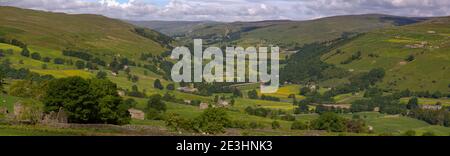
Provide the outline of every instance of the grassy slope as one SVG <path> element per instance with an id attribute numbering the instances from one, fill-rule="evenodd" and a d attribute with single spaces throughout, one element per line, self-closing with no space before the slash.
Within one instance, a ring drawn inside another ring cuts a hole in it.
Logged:
<path id="1" fill-rule="evenodd" d="M 284 45 L 289 44 L 298 44 L 300 45 L 308 43 L 330 40 L 340 37 L 345 32 L 364 32 L 375 29 L 394 25 L 391 21 L 385 21 L 379 20 L 383 15 L 357 15 L 353 16 L 341 16 L 325 18 L 316 20 L 295 22 L 267 27 L 246 33 L 243 34 L 239 42 L 259 41 L 263 41 L 268 44 L 280 44 Z"/>
<path id="2" fill-rule="evenodd" d="M 127 56 L 133 58 L 137 58 L 141 52 L 146 52 L 159 53 L 165 50 L 161 45 L 154 41 L 140 36 L 133 32 L 134 26 L 119 20 L 112 19 L 97 15 L 72 15 L 60 13 L 54 13 L 15 8 L 11 7 L 0 7 L 0 14 L 8 16 L 0 16 L 0 35 L 21 40 L 42 53 L 53 53 L 48 51 L 56 50 L 59 51 L 66 48 L 86 49 L 102 56 L 111 56 L 119 54 L 123 56 Z"/>
<path id="3" fill-rule="evenodd" d="M 356 72 L 367 71 L 373 68 L 380 67 L 387 69 L 387 75 L 381 86 L 386 88 L 397 89 L 428 90 L 432 91 L 439 90 L 442 92 L 450 92 L 448 85 L 450 82 L 450 45 L 450 18 L 442 18 L 406 26 L 383 29 L 371 32 L 363 36 L 340 48 L 339 49 L 343 52 L 337 55 L 335 50 L 322 57 L 325 61 Z M 358 51 L 361 51 L 363 59 L 354 61 L 350 64 L 342 65 L 341 62 L 347 59 Z M 417 48 L 415 49 L 406 47 L 407 45 L 420 44 L 427 41 L 425 48 Z M 411 62 L 403 61 L 410 55 L 414 55 L 416 59 Z M 368 54 L 375 54 L 380 57 L 369 57 Z M 429 33 L 433 31 L 436 33 Z"/>
<path id="4" fill-rule="evenodd" d="M 201 38 L 205 36 L 216 38 L 220 38 L 230 43 L 230 37 L 234 44 L 242 46 L 269 45 L 277 45 L 286 48 L 291 48 L 308 43 L 330 40 L 340 37 L 345 32 L 365 32 L 376 29 L 393 26 L 396 20 L 415 20 L 406 18 L 389 16 L 387 15 L 372 15 L 363 15 L 341 16 L 331 17 L 307 21 L 273 21 L 251 22 L 239 22 L 211 25 L 195 29 L 192 33 L 187 34 L 187 39 L 196 38 Z M 394 19 L 387 19 L 389 18 L 396 18 Z"/>
<path id="5" fill-rule="evenodd" d="M 207 21 L 129 21 L 129 23 L 140 26 L 149 28 L 160 32 L 170 36 L 175 36 L 189 33 L 196 29 L 207 26 L 212 26 L 217 24 L 221 24 L 219 22 Z"/>

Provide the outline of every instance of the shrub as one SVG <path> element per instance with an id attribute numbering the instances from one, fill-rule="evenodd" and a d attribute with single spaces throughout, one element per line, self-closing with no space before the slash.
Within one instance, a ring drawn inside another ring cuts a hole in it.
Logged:
<path id="1" fill-rule="evenodd" d="M 107 77 L 107 73 L 103 71 L 99 71 L 96 76 L 96 78 L 101 79 L 106 79 Z"/>
<path id="2" fill-rule="evenodd" d="M 291 128 L 293 130 L 308 130 L 309 128 L 309 126 L 303 122 L 301 121 L 296 121 L 292 123 Z"/>
<path id="3" fill-rule="evenodd" d="M 161 112 L 157 110 L 152 108 L 148 108 L 146 111 L 145 118 L 148 120 L 162 120 L 163 118 L 163 116 Z"/>
<path id="4" fill-rule="evenodd" d="M 47 62 L 47 63 L 51 61 L 51 58 L 47 57 L 44 57 L 42 60 L 42 61 Z"/>
<path id="5" fill-rule="evenodd" d="M 225 131 L 225 127 L 230 125 L 230 120 L 225 110 L 224 109 L 216 108 L 208 108 L 197 118 L 196 118 L 194 123 L 199 132 L 204 132 L 209 134 L 213 134 L 224 133 Z"/>
<path id="6" fill-rule="evenodd" d="M 30 50 L 29 52 L 28 48 L 23 48 L 21 52 L 21 55 L 25 57 L 29 57 L 30 55 Z"/>
<path id="7" fill-rule="evenodd" d="M 162 96 L 158 94 L 155 94 L 150 97 L 148 102 L 147 103 L 147 110 L 153 109 L 159 112 L 165 112 L 167 108 L 166 109 L 166 105 L 162 100 Z"/>
<path id="8" fill-rule="evenodd" d="M 77 61 L 76 61 L 75 65 L 77 68 L 78 69 L 84 69 L 86 64 L 85 63 L 84 61 L 79 60 Z"/>
<path id="9" fill-rule="evenodd" d="M 31 54 L 31 58 L 37 60 L 41 60 L 41 55 L 39 53 L 35 52 Z"/>
<path id="10" fill-rule="evenodd" d="M 158 79 L 156 79 L 154 83 L 154 88 L 162 90 L 164 89 L 163 85 L 162 85 L 160 80 Z"/>
<path id="11" fill-rule="evenodd" d="M 437 135 L 433 132 L 430 131 L 423 133 L 422 136 L 435 136 Z"/>
<path id="12" fill-rule="evenodd" d="M 169 90 L 173 90 L 171 91 L 175 90 L 175 84 L 171 83 L 172 84 L 168 84 L 166 88 Z"/>
<path id="13" fill-rule="evenodd" d="M 279 122 L 277 121 L 273 121 L 272 124 L 272 129 L 279 129 L 281 126 Z"/>
<path id="14" fill-rule="evenodd" d="M 312 126 L 314 129 L 321 130 L 326 130 L 330 132 L 342 132 L 346 131 L 346 122 L 344 118 L 334 113 L 327 112 L 327 113 L 322 114 L 320 117 L 312 122 Z"/>
<path id="15" fill-rule="evenodd" d="M 61 58 L 56 58 L 53 60 L 55 64 L 64 64 L 65 62 L 65 60 Z"/>
<path id="16" fill-rule="evenodd" d="M 403 136 L 416 136 L 416 131 L 412 130 L 409 130 L 404 133 L 403 132 Z"/>

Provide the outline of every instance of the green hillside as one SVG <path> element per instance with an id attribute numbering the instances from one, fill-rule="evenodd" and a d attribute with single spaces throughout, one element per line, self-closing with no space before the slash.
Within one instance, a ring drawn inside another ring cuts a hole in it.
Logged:
<path id="1" fill-rule="evenodd" d="M 211 21 L 129 21 L 129 23 L 140 26 L 149 28 L 165 34 L 171 36 L 177 37 L 178 36 L 183 36 L 186 34 L 190 33 L 194 30 L 204 27 L 217 25 L 223 23 Z"/>
<path id="2" fill-rule="evenodd" d="M 277 45 L 286 48 L 293 48 L 301 46 L 308 43 L 319 42 L 335 39 L 340 37 L 344 34 L 358 33 L 370 31 L 375 29 L 400 25 L 404 25 L 418 22 L 426 19 L 423 18 L 412 18 L 373 14 L 369 14 L 365 15 L 338 16 L 306 21 L 272 21 L 250 22 L 241 22 L 225 23 L 213 25 L 209 25 L 197 28 L 186 34 L 185 39 L 200 38 L 207 39 L 207 43 L 231 43 L 241 45 L 270 45 L 268 44 Z"/>
<path id="3" fill-rule="evenodd" d="M 450 92 L 449 86 L 450 82 L 450 17 L 439 18 L 411 25 L 390 28 L 374 31 L 366 34 L 338 49 L 327 54 L 322 57 L 323 60 L 354 72 L 368 71 L 368 70 L 379 67 L 386 69 L 387 74 L 382 84 L 380 84 L 383 88 L 396 89 L 408 89 L 420 91 L 433 91 Z M 355 59 L 350 59 L 354 56 L 358 55 L 360 51 L 360 57 Z"/>
<path id="4" fill-rule="evenodd" d="M 370 15 L 361 15 L 341 16 L 331 17 L 308 21 L 291 22 L 291 23 L 270 26 L 242 34 L 239 42 L 247 42 L 251 41 L 269 44 L 282 45 L 289 47 L 315 42 L 320 42 L 334 39 L 339 37 L 344 33 L 358 33 L 391 26 L 395 25 L 408 24 L 411 22 L 415 22 L 415 20 L 401 17 L 396 17 L 385 15 Z M 406 21 L 408 22 L 401 22 Z"/>
<path id="5" fill-rule="evenodd" d="M 123 56 L 134 57 L 140 56 L 142 52 L 160 53 L 166 51 L 164 44 L 155 38 L 161 38 L 164 36 L 150 30 L 146 30 L 149 35 L 144 37 L 136 33 L 136 27 L 130 24 L 117 20 L 97 15 L 75 15 L 60 13 L 54 13 L 1 6 L 0 9 L 0 36 L 6 37 L 12 39 L 16 39 L 26 43 L 32 48 L 39 49 L 43 52 L 53 50 L 60 50 L 68 48 L 73 49 L 81 49 L 86 50 L 95 54 L 99 54 L 107 56 L 113 56 L 119 54 Z"/>

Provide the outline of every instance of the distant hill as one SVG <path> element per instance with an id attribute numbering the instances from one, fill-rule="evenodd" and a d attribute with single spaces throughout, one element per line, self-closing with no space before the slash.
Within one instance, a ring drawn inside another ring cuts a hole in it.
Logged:
<path id="1" fill-rule="evenodd" d="M 372 31 L 333 51 L 323 56 L 322 60 L 354 72 L 368 71 L 368 70 L 379 67 L 386 69 L 387 73 L 386 77 L 380 86 L 384 88 L 399 90 L 408 89 L 420 91 L 433 91 L 450 92 L 450 17 L 442 17 L 414 24 L 397 27 L 393 27 Z M 360 55 L 357 57 L 351 57 Z"/>
<path id="2" fill-rule="evenodd" d="M 191 33 L 192 31 L 203 27 L 217 25 L 217 24 L 221 24 L 220 22 L 208 21 L 126 21 L 128 22 L 138 26 L 149 28 L 160 32 L 170 36 L 182 36 L 186 34 Z"/>
<path id="3" fill-rule="evenodd" d="M 146 25 L 139 22 L 131 22 L 149 28 L 153 28 L 162 32 L 177 30 L 185 30 L 183 31 L 174 31 L 178 34 L 184 32 L 184 35 L 177 36 L 185 36 L 181 39 L 187 42 L 195 38 L 199 38 L 203 39 L 210 44 L 239 44 L 244 46 L 260 44 L 265 45 L 273 44 L 292 49 L 307 43 L 318 42 L 330 40 L 340 37 L 344 34 L 367 32 L 376 29 L 411 24 L 426 20 L 426 18 L 419 18 L 401 17 L 377 14 L 368 14 L 364 15 L 359 15 L 337 16 L 305 21 L 294 21 L 280 20 L 253 22 L 212 23 L 206 24 L 202 22 L 150 22 Z"/>
<path id="4" fill-rule="evenodd" d="M 357 15 L 339 16 L 323 18 L 315 20 L 291 22 L 282 24 L 274 25 L 251 31 L 241 34 L 241 38 L 236 42 L 251 42 L 267 44 L 273 44 L 288 47 L 300 46 L 304 44 L 315 42 L 320 42 L 335 39 L 346 33 L 356 33 L 367 32 L 376 29 L 394 26 L 410 24 L 422 21 L 422 18 L 416 18 L 398 17 L 386 15 L 372 14 L 368 14 L 366 15 Z"/>
<path id="5" fill-rule="evenodd" d="M 19 40 L 31 46 L 38 47 L 37 49 L 61 50 L 66 48 L 75 49 L 83 49 L 98 55 L 107 56 L 121 55 L 135 58 L 139 56 L 142 52 L 159 53 L 166 51 L 167 44 L 170 42 L 170 38 L 153 30 L 147 29 L 139 29 L 133 25 L 119 20 L 113 19 L 98 15 L 91 15 L 87 14 L 77 15 L 39 11 L 9 7 L 0 6 L 0 36 Z"/>

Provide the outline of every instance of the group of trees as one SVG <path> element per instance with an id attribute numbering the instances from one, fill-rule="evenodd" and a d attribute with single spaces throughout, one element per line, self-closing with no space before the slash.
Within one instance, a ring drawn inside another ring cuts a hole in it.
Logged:
<path id="1" fill-rule="evenodd" d="M 407 110 L 405 105 L 401 103 L 400 102 L 399 98 L 391 95 L 386 95 L 388 96 L 377 96 L 366 99 L 358 100 L 354 101 L 351 106 L 351 111 L 354 112 L 370 111 L 374 111 L 375 108 L 379 108 L 380 113 L 391 114 L 406 114 Z"/>
<path id="2" fill-rule="evenodd" d="M 250 106 L 246 108 L 245 111 L 247 114 L 257 116 L 270 118 L 275 119 L 279 119 L 288 121 L 292 121 L 296 118 L 286 112 L 281 110 L 277 110 L 265 108 L 259 107 L 252 107 Z"/>
<path id="3" fill-rule="evenodd" d="M 146 96 L 145 89 L 142 91 L 140 91 L 137 85 L 133 85 L 131 91 L 127 91 L 127 93 L 126 93 L 128 96 L 140 98 L 145 98 Z"/>
<path id="4" fill-rule="evenodd" d="M 394 93 L 398 95 L 396 96 L 405 97 L 415 97 L 428 98 L 432 98 L 437 99 L 445 97 L 450 97 L 450 93 L 448 94 L 447 95 L 439 91 L 429 92 L 431 91 L 419 91 L 413 92 L 415 91 L 409 91 L 411 90 L 407 89 L 400 92 Z"/>
<path id="5" fill-rule="evenodd" d="M 342 132 L 361 133 L 366 132 L 368 131 L 368 127 L 366 125 L 365 121 L 361 119 L 347 119 L 340 116 L 335 113 L 327 112 L 328 113 L 321 114 L 319 118 L 310 122 L 306 122 L 298 121 L 293 122 L 291 129 L 298 130 L 325 130 L 329 132 Z"/>
<path id="6" fill-rule="evenodd" d="M 148 102 L 147 101 L 146 115 L 146 119 L 153 120 L 159 120 L 163 119 L 163 113 L 166 112 L 167 108 L 166 104 L 163 102 L 163 98 L 162 96 L 158 94 L 153 94 L 155 95 L 150 96 Z"/>
<path id="7" fill-rule="evenodd" d="M 67 77 L 69 78 L 56 79 L 49 82 L 47 91 L 43 100 L 45 112 L 57 112 L 61 108 L 65 110 L 68 114 L 68 121 L 74 123 L 91 123 L 124 124 L 128 124 L 131 119 L 130 113 L 127 110 L 132 107 L 126 103 L 118 94 L 116 84 L 106 79 L 91 79 L 87 80 L 80 77 Z"/>
<path id="8" fill-rule="evenodd" d="M 26 79 L 38 81 L 41 80 L 49 80 L 54 78 L 53 76 L 49 75 L 41 75 L 37 73 L 33 72 L 32 72 L 28 69 L 23 68 L 17 69 L 11 67 L 11 62 L 8 60 L 3 60 L 3 61 L 0 65 L 0 73 L 2 73 L 3 77 L 6 78 L 16 79 L 21 80 Z"/>
<path id="9" fill-rule="evenodd" d="M 169 114 L 165 121 L 167 126 L 175 130 L 182 130 L 196 132 L 200 133 L 215 134 L 225 133 L 225 128 L 232 127 L 232 123 L 225 109 L 219 108 L 208 108 L 199 116 L 193 119 L 190 119 L 182 117 L 177 114 Z"/>
<path id="10" fill-rule="evenodd" d="M 82 51 L 72 50 L 67 49 L 62 51 L 62 54 L 65 56 L 75 57 L 81 59 L 88 62 L 86 63 L 89 64 L 94 64 L 102 66 L 106 66 L 106 62 L 102 60 L 97 57 L 95 57 L 87 52 Z"/>
<path id="11" fill-rule="evenodd" d="M 234 84 L 235 83 L 220 82 L 216 82 L 210 83 L 203 82 L 199 83 L 194 83 L 194 87 L 198 89 L 198 93 L 196 94 L 203 96 L 210 96 L 217 93 L 234 93 L 232 94 L 236 97 L 242 97 L 242 94 L 240 90 L 236 88 L 230 86 Z"/>
<path id="12" fill-rule="evenodd" d="M 247 94 L 248 98 L 253 99 L 259 99 L 269 101 L 274 101 L 278 102 L 282 100 L 281 99 L 277 97 L 266 95 L 262 94 L 264 95 L 261 95 L 261 97 L 259 97 L 258 92 L 254 89 L 255 90 L 251 90 L 247 92 Z M 239 92 L 240 97 L 242 97 L 242 94 Z"/>
<path id="13" fill-rule="evenodd" d="M 335 66 L 324 62 L 321 60 L 321 56 L 335 48 L 348 42 L 352 39 L 351 36 L 343 36 L 343 37 L 333 40 L 321 43 L 317 43 L 307 44 L 302 47 L 298 48 L 298 52 L 289 57 L 289 60 L 287 60 L 287 64 L 280 70 L 280 82 L 290 82 L 294 83 L 299 84 L 303 82 L 324 80 L 328 79 L 337 78 L 341 78 L 346 76 L 348 72 L 344 70 L 341 70 Z"/>
<path id="14" fill-rule="evenodd" d="M 436 110 L 418 109 L 414 109 L 410 112 L 409 116 L 426 122 L 433 125 L 439 125 L 443 126 L 450 127 L 450 114 L 449 110 L 444 109 L 440 110 Z"/>
<path id="15" fill-rule="evenodd" d="M 358 52 L 354 54 L 349 58 L 346 60 L 341 62 L 341 64 L 349 64 L 354 61 L 362 59 L 362 55 L 361 51 L 358 51 Z"/>

